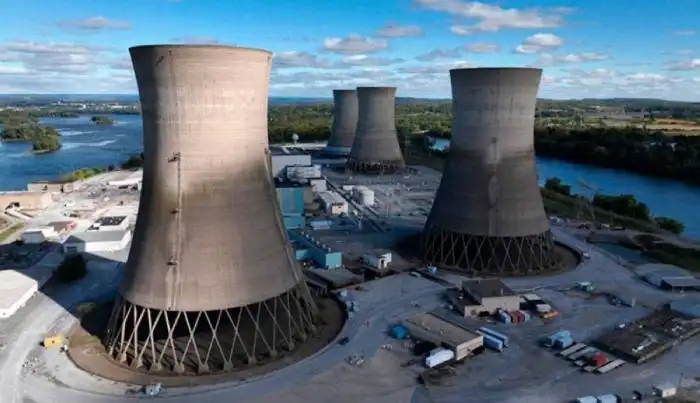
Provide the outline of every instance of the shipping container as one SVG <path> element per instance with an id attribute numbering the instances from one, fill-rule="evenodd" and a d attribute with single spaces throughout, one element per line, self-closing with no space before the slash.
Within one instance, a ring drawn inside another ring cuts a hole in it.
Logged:
<path id="1" fill-rule="evenodd" d="M 391 337 L 396 339 L 401 340 L 406 338 L 408 334 L 408 331 L 404 326 L 400 325 L 395 325 L 391 327 L 390 332 L 389 332 Z"/>
<path id="2" fill-rule="evenodd" d="M 554 348 L 562 350 L 566 349 L 572 345 L 574 344 L 574 342 L 573 338 L 569 337 L 564 337 L 566 338 L 561 338 L 555 341 Z"/>
<path id="3" fill-rule="evenodd" d="M 596 351 L 596 349 L 592 347 L 587 347 L 574 353 L 568 356 L 567 359 L 572 360 L 570 361 L 575 361 L 586 355 Z"/>
<path id="4" fill-rule="evenodd" d="M 596 368 L 605 365 L 609 360 L 603 353 L 599 352 L 592 356 L 590 360 L 590 364 L 596 367 Z"/>
<path id="5" fill-rule="evenodd" d="M 524 315 L 525 319 L 526 322 L 531 320 L 532 317 L 531 316 L 529 312 L 525 311 L 521 311 L 522 314 Z"/>
<path id="6" fill-rule="evenodd" d="M 485 333 L 479 332 L 483 337 L 484 342 L 484 346 L 485 346 L 490 349 L 498 352 L 502 352 L 504 348 L 504 344 L 501 340 L 489 335 Z"/>
<path id="7" fill-rule="evenodd" d="M 425 367 L 432 368 L 436 366 L 446 362 L 454 358 L 454 351 L 443 348 L 438 348 L 432 351 L 428 355 L 425 360 Z"/>
<path id="8" fill-rule="evenodd" d="M 596 370 L 596 372 L 600 374 L 604 374 L 625 364 L 625 361 L 618 359 L 615 360 L 604 365 Z"/>
<path id="9" fill-rule="evenodd" d="M 502 310 L 500 311 L 499 311 L 497 315 L 499 320 L 504 323 L 511 323 L 511 319 L 507 312 Z"/>
<path id="10" fill-rule="evenodd" d="M 498 339 L 503 342 L 504 347 L 508 348 L 509 341 L 508 337 L 506 335 L 485 327 L 480 327 L 479 330 L 484 333 L 494 337 L 494 338 Z"/>
<path id="11" fill-rule="evenodd" d="M 551 305 L 542 303 L 544 304 L 539 304 L 535 305 L 536 311 L 539 313 L 547 313 L 551 311 L 552 309 Z"/>
<path id="12" fill-rule="evenodd" d="M 509 312 L 511 311 L 507 312 L 511 319 L 511 323 L 516 324 L 518 324 L 519 323 L 519 319 L 517 315 L 513 312 Z"/>
<path id="13" fill-rule="evenodd" d="M 568 356 L 587 347 L 587 345 L 582 343 L 576 343 L 576 344 L 569 347 L 559 352 L 558 355 L 559 355 L 566 358 Z"/>

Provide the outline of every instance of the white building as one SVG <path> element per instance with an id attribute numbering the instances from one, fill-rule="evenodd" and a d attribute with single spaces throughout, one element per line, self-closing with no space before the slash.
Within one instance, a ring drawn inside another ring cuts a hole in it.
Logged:
<path id="1" fill-rule="evenodd" d="M 348 214 L 348 204 L 343 197 L 336 192 L 332 191 L 327 191 L 319 193 L 325 212 L 330 215 Z"/>
<path id="2" fill-rule="evenodd" d="M 113 252 L 122 250 L 127 247 L 131 239 L 131 232 L 128 230 L 122 230 L 104 231 L 100 230 L 98 231 L 88 231 L 72 235 L 63 243 L 63 249 L 65 254 L 100 252 Z"/>
<path id="3" fill-rule="evenodd" d="M 21 235 L 21 239 L 24 243 L 31 244 L 37 244 L 45 242 L 52 238 L 58 237 L 58 234 L 52 226 L 45 226 L 41 227 L 32 228 L 25 230 Z"/>
<path id="4" fill-rule="evenodd" d="M 353 196 L 361 205 L 366 206 L 373 206 L 375 203 L 375 196 L 374 191 L 365 186 L 357 186 L 353 188 Z"/>
<path id="5" fill-rule="evenodd" d="M 308 166 L 295 165 L 291 166 L 286 166 L 286 178 L 292 181 L 305 182 L 313 178 L 317 178 L 321 177 L 321 165 L 310 165 Z"/>
<path id="6" fill-rule="evenodd" d="M 311 157 L 309 154 L 293 153 L 290 152 L 286 149 L 273 149 L 271 159 L 271 172 L 273 177 L 281 177 L 285 176 L 287 166 L 311 166 Z M 287 154 L 283 151 L 289 152 Z"/>
<path id="7" fill-rule="evenodd" d="M 392 260 L 392 253 L 387 251 L 375 251 L 375 252 L 363 255 L 363 262 L 368 265 L 374 268 L 381 270 L 385 269 L 391 264 Z"/>
<path id="8" fill-rule="evenodd" d="M 53 272 L 52 269 L 44 267 L 38 267 L 20 271 L 12 270 L 0 270 L 0 318 L 7 318 L 15 314 L 50 278 Z"/>
<path id="9" fill-rule="evenodd" d="M 314 193 L 318 193 L 327 191 L 327 182 L 325 178 L 314 178 L 309 180 L 309 183 Z"/>
<path id="10" fill-rule="evenodd" d="M 123 216 L 105 216 L 98 219 L 90 226 L 90 230 L 95 231 L 123 231 L 129 228 L 129 221 L 127 216 Z"/>

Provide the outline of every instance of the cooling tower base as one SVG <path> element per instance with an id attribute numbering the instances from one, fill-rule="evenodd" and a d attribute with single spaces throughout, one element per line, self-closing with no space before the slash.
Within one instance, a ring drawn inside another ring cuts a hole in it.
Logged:
<path id="1" fill-rule="evenodd" d="M 423 255 L 425 261 L 441 267 L 478 274 L 487 274 L 500 276 L 517 275 L 532 275 L 552 270 L 560 261 L 559 254 L 555 252 L 554 242 L 550 230 L 536 235 L 517 237 L 488 237 L 457 233 L 436 228 L 428 228 L 424 234 L 422 243 Z"/>
<path id="2" fill-rule="evenodd" d="M 149 310 L 120 301 L 101 304 L 84 316 L 68 335 L 70 341 L 68 355 L 78 368 L 99 377 L 129 384 L 147 384 L 158 382 L 166 386 L 188 386 L 219 383 L 258 376 L 292 364 L 317 352 L 336 338 L 345 321 L 344 308 L 333 298 L 317 298 L 318 313 L 310 323 L 311 316 L 308 312 L 301 314 L 302 304 L 293 303 L 295 291 L 276 298 L 243 308 L 220 311 L 182 313 L 172 312 L 166 313 L 150 310 L 150 320 L 153 325 L 141 326 L 149 321 Z M 111 312 L 115 309 L 130 316 L 126 332 L 111 333 L 114 346 L 110 354 L 109 348 L 101 340 Z M 270 315 L 264 315 L 268 308 L 274 313 L 275 305 L 278 313 L 285 310 L 285 304 L 292 314 L 278 315 L 275 322 Z M 138 326 L 137 343 L 133 344 L 133 322 L 140 319 L 142 324 Z M 157 337 L 152 342 L 148 335 L 152 327 Z M 154 322 L 159 315 L 161 326 Z"/>
<path id="3" fill-rule="evenodd" d="M 405 169 L 405 164 L 403 160 L 370 161 L 360 161 L 350 158 L 346 161 L 346 168 L 352 172 L 366 174 L 390 174 L 402 171 Z"/>
<path id="4" fill-rule="evenodd" d="M 108 355 L 121 364 L 129 367 L 142 368 L 149 372 L 168 373 L 213 373 L 232 370 L 269 358 L 275 358 L 281 351 L 293 351 L 297 343 L 303 343 L 316 332 L 311 306 L 307 305 L 298 289 L 294 289 L 286 293 L 268 300 L 238 308 L 214 311 L 194 312 L 165 311 L 140 307 L 118 298 L 104 337 Z"/>

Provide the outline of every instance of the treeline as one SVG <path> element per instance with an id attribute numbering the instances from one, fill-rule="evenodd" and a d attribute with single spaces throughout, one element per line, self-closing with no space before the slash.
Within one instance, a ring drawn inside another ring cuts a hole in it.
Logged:
<path id="1" fill-rule="evenodd" d="M 0 134 L 2 141 L 17 141 L 28 142 L 32 144 L 32 150 L 37 153 L 57 151 L 61 148 L 60 135 L 53 127 L 31 123 L 25 123 L 17 125 L 4 125 L 2 132 Z"/>
<path id="2" fill-rule="evenodd" d="M 584 196 L 575 194 L 571 192 L 571 185 L 565 184 L 558 178 L 548 178 L 545 183 L 544 188 L 562 195 L 579 198 L 595 207 L 623 216 L 652 223 L 662 229 L 677 234 L 681 234 L 685 229 L 684 225 L 679 221 L 669 217 L 653 216 L 649 208 L 645 203 L 638 201 L 634 195 L 625 194 L 617 195 L 608 195 L 597 193 L 590 200 Z"/>

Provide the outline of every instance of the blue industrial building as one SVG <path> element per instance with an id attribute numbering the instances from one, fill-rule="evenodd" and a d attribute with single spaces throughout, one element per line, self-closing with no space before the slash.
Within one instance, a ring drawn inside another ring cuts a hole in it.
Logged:
<path id="1" fill-rule="evenodd" d="M 296 259 L 300 261 L 311 259 L 321 267 L 328 269 L 334 269 L 342 266 L 342 253 L 338 251 L 332 250 L 329 246 L 324 244 L 307 232 L 300 229 L 292 229 L 288 230 L 289 238 L 294 247 Z"/>
<path id="2" fill-rule="evenodd" d="M 276 192 L 286 230 L 301 228 L 306 227 L 306 220 L 304 214 L 304 193 L 310 188 L 296 183 L 287 182 L 287 183 L 278 182 L 276 188 Z"/>

